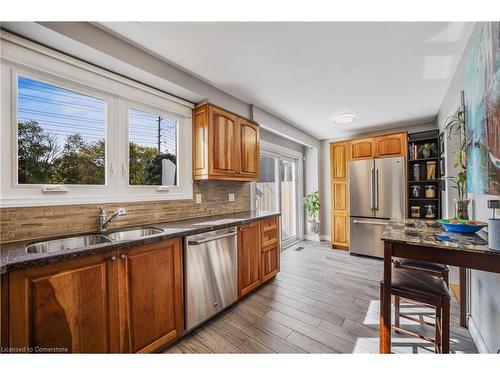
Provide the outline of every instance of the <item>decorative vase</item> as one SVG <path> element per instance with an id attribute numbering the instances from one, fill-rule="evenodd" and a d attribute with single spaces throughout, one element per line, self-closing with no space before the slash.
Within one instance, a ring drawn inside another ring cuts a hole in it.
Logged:
<path id="1" fill-rule="evenodd" d="M 313 234 L 315 234 L 319 233 L 319 230 L 320 222 L 314 219 L 309 221 L 308 222 L 308 231 Z"/>
<path id="2" fill-rule="evenodd" d="M 423 158 L 429 158 L 431 154 L 431 150 L 429 149 L 424 149 L 422 150 Z"/>
<path id="3" fill-rule="evenodd" d="M 469 207 L 470 199 L 461 200 L 457 199 L 454 199 L 455 209 L 455 218 L 467 220 L 469 220 L 468 205 Z"/>

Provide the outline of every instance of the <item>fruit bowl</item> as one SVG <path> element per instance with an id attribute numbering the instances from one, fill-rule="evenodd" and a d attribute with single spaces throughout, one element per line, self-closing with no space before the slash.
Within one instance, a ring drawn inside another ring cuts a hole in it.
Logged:
<path id="1" fill-rule="evenodd" d="M 436 221 L 443 226 L 447 231 L 461 233 L 474 233 L 478 231 L 482 228 L 488 225 L 483 222 L 473 220 L 451 219 L 442 219 Z"/>

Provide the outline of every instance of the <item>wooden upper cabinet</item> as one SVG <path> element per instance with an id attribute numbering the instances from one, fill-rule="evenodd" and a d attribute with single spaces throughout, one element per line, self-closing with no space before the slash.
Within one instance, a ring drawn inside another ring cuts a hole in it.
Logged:
<path id="1" fill-rule="evenodd" d="M 331 171 L 331 179 L 347 179 L 347 165 L 349 149 L 349 142 L 347 141 L 345 142 L 339 142 L 330 144 L 331 164 L 332 162 Z"/>
<path id="2" fill-rule="evenodd" d="M 193 119 L 193 179 L 198 180 L 205 179 L 228 180 L 257 181 L 259 176 L 259 128 L 258 124 L 209 103 L 205 103 L 194 108 Z"/>
<path id="3" fill-rule="evenodd" d="M 240 169 L 236 173 L 246 177 L 257 179 L 259 174 L 259 160 L 260 156 L 259 139 L 259 126 L 253 123 L 240 119 L 240 151 L 241 149 Z"/>
<path id="4" fill-rule="evenodd" d="M 351 160 L 384 157 L 403 156 L 407 155 L 407 133 L 394 133 L 396 134 L 391 134 L 374 137 L 351 140 L 350 142 L 351 146 Z"/>
<path id="5" fill-rule="evenodd" d="M 378 157 L 407 156 L 406 155 L 407 146 L 406 148 L 407 141 L 407 133 L 398 133 L 377 137 L 375 138 L 377 154 Z"/>
<path id="6" fill-rule="evenodd" d="M 27 348 L 62 348 L 63 352 L 92 353 L 119 352 L 118 310 L 116 280 L 118 263 L 116 253 L 109 253 L 105 255 L 99 255 L 13 272 L 9 275 L 10 347 Z"/>
<path id="7" fill-rule="evenodd" d="M 240 168 L 240 131 L 237 117 L 216 107 L 210 107 L 209 112 L 212 126 L 209 126 L 209 170 L 210 174 L 221 175 L 234 176 Z"/>
<path id="8" fill-rule="evenodd" d="M 353 160 L 370 158 L 374 158 L 376 155 L 375 142 L 375 138 L 365 138 L 363 139 L 359 139 L 350 141 L 351 149 L 350 157 L 352 161 Z"/>
<path id="9" fill-rule="evenodd" d="M 121 254 L 120 259 L 121 266 L 124 267 L 124 278 L 123 288 L 127 297 L 124 306 L 126 313 L 122 320 L 121 327 L 125 328 L 122 352 L 152 352 L 164 347 L 181 336 L 183 331 L 183 301 L 181 251 L 180 239 L 171 239 L 133 248 Z"/>
<path id="10" fill-rule="evenodd" d="M 261 271 L 261 254 L 260 231 L 260 223 L 258 221 L 239 226 L 238 241 L 238 288 L 240 297 L 248 293 L 260 285 Z"/>

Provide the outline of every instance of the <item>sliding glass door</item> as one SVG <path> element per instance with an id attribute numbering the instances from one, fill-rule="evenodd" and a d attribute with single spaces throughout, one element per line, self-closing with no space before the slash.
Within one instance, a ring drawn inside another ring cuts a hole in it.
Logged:
<path id="1" fill-rule="evenodd" d="M 255 208 L 261 210 L 277 210 L 281 211 L 281 237 L 283 248 L 299 240 L 299 213 L 298 206 L 299 202 L 298 185 L 298 159 L 268 152 L 262 151 L 260 157 L 260 180 L 255 184 L 254 195 Z"/>

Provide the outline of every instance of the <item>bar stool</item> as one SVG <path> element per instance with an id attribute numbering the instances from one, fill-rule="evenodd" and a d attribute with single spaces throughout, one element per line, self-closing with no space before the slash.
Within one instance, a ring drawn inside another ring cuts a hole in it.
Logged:
<path id="1" fill-rule="evenodd" d="M 392 327 L 394 331 L 405 333 L 417 337 L 434 344 L 436 353 L 449 353 L 450 319 L 450 296 L 446 285 L 442 278 L 418 271 L 409 269 L 397 268 L 393 268 L 391 288 L 391 294 L 396 297 L 403 298 L 419 303 L 434 307 L 435 311 L 435 335 L 434 339 L 430 338 L 418 333 L 393 325 Z M 382 289 L 385 283 L 381 279 L 380 285 Z"/>

